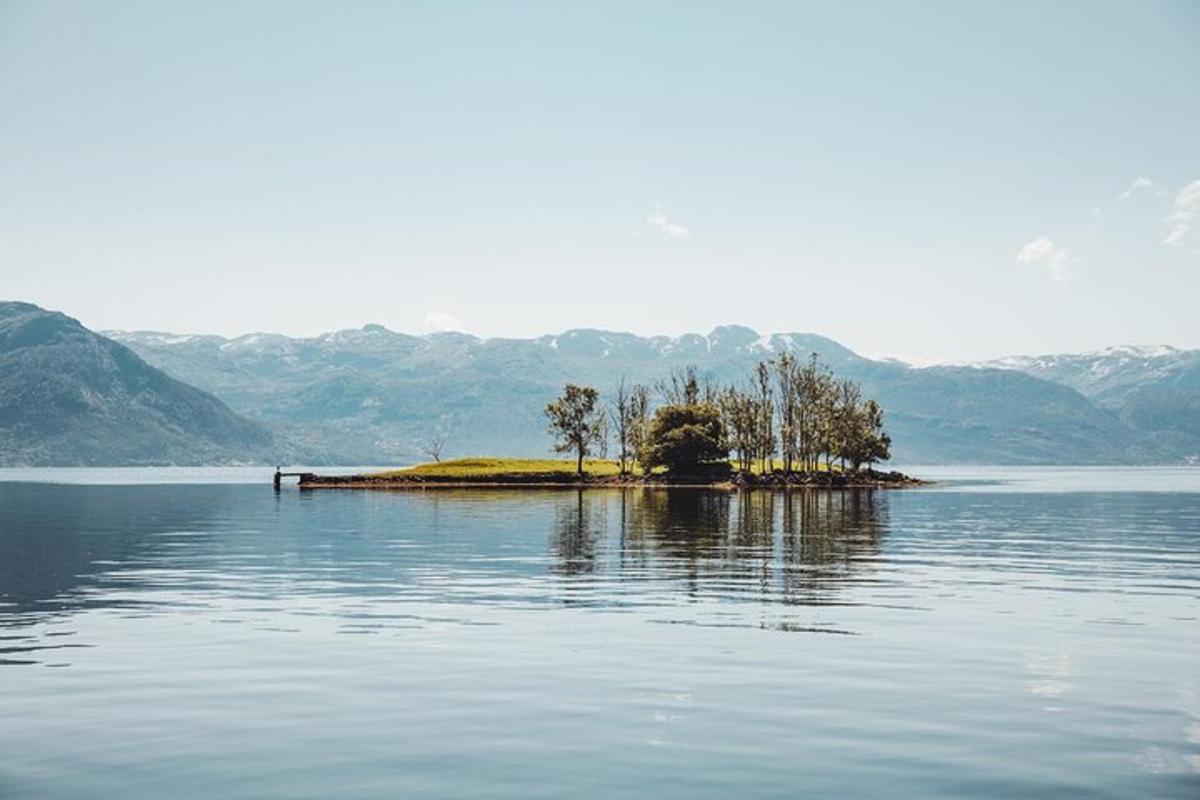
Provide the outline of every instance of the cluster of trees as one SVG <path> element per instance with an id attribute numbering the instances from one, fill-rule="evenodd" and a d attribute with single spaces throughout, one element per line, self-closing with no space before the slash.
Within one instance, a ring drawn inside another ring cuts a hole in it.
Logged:
<path id="1" fill-rule="evenodd" d="M 677 473 L 699 470 L 711 464 L 726 464 L 732 450 L 735 468 L 747 474 L 755 468 L 792 473 L 831 467 L 834 461 L 855 470 L 890 457 L 890 439 L 883 427 L 883 410 L 874 400 L 864 399 L 860 385 L 848 379 L 839 379 L 814 354 L 803 363 L 787 352 L 774 359 L 760 362 L 743 385 L 720 386 L 691 367 L 675 372 L 654 386 L 662 402 L 651 415 L 651 388 L 622 379 L 608 408 L 602 405 L 596 388 L 567 384 L 563 394 L 545 408 L 557 452 L 575 452 L 580 475 L 586 455 L 606 455 L 612 437 L 621 474 L 628 474 L 636 463 L 646 472 L 660 466 Z"/>
<path id="2" fill-rule="evenodd" d="M 761 463 L 771 472 L 778 466 L 785 472 L 803 471 L 830 466 L 835 460 L 855 470 L 890 457 L 890 438 L 883 428 L 883 410 L 874 399 L 864 399 L 861 387 L 854 380 L 837 378 L 814 354 L 803 363 L 787 352 L 777 358 L 757 364 L 751 379 L 745 387 L 727 386 L 715 396 L 726 427 L 729 447 L 734 453 L 740 469 L 749 470 L 752 464 Z"/>

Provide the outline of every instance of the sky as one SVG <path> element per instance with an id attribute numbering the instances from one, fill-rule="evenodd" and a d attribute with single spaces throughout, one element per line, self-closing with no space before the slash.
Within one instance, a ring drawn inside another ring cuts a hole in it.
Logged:
<path id="1" fill-rule="evenodd" d="M 827 335 L 864 354 L 927 363 L 1141 344 L 1200 345 L 1200 2 L 429 3 L 0 2 L 0 299 L 25 300 L 68 313 L 90 327 L 236 335 L 261 330 L 303 336 L 375 322 L 406 333 L 459 328 L 481 336 L 533 336 L 585 326 L 671 336 L 727 324 Z"/>

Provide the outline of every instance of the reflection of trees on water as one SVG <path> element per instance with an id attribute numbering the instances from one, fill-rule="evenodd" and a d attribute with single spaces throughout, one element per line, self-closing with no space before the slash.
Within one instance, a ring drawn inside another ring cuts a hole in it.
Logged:
<path id="1" fill-rule="evenodd" d="M 197 604 L 226 593 L 270 599 L 314 595 L 390 597 L 414 589 L 454 597 L 462 574 L 474 579 L 521 580 L 545 573 L 541 558 L 549 557 L 551 575 L 573 580 L 595 602 L 608 602 L 614 594 L 644 592 L 638 581 L 658 582 L 664 591 L 762 597 L 798 603 L 832 602 L 846 581 L 860 579 L 878 553 L 887 523 L 887 493 L 865 491 L 719 492 L 700 490 L 473 491 L 410 494 L 358 493 L 262 495 L 261 487 L 211 486 L 89 487 L 0 484 L 0 627 L 26 626 L 86 609 L 117 606 L 170 610 L 182 595 Z"/>
<path id="2" fill-rule="evenodd" d="M 696 490 L 659 491 L 626 489 L 626 514 L 622 517 L 626 553 L 637 560 L 643 573 L 650 577 L 663 577 L 665 563 L 669 576 L 684 580 L 689 594 L 695 594 L 706 577 L 715 573 L 712 560 L 729 539 L 731 495 L 727 493 Z"/>
<path id="3" fill-rule="evenodd" d="M 811 604 L 826 601 L 823 596 L 867 569 L 879 556 L 882 536 L 888 527 L 887 493 L 867 489 L 835 492 L 806 492 L 785 494 L 783 498 L 781 551 L 785 569 L 782 589 L 783 601 Z"/>
<path id="4" fill-rule="evenodd" d="M 730 493 L 696 490 L 624 489 L 613 493 L 578 492 L 558 508 L 551 543 L 554 574 L 573 576 L 607 570 L 623 580 L 681 580 L 689 594 L 707 594 L 773 596 L 784 603 L 813 604 L 832 602 L 843 584 L 857 579 L 877 557 L 888 522 L 886 493 L 868 490 L 751 492 Z M 608 543 L 614 557 L 610 561 L 596 557 Z"/>
<path id="5" fill-rule="evenodd" d="M 556 506 L 554 531 L 550 545 L 553 562 L 550 570 L 556 574 L 568 576 L 595 572 L 597 545 L 606 536 L 607 522 L 607 505 L 586 498 L 583 489 L 573 492 L 569 501 Z"/>

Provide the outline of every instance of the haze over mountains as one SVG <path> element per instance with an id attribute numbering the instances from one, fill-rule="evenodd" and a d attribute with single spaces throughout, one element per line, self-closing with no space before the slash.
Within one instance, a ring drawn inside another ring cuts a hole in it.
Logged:
<path id="1" fill-rule="evenodd" d="M 412 336 L 374 325 L 307 338 L 258 333 L 234 338 L 154 332 L 90 332 L 71 318 L 19 302 L 0 304 L 0 464 L 259 463 L 407 463 L 423 459 L 419 446 L 432 430 L 447 437 L 446 454 L 544 455 L 549 445 L 541 408 L 569 381 L 591 384 L 607 393 L 622 377 L 651 384 L 675 368 L 693 365 L 721 382 L 745 380 L 754 363 L 784 351 L 819 354 L 837 373 L 860 380 L 866 393 L 883 403 L 897 463 L 1179 463 L 1200 454 L 1200 351 L 1122 348 L 1086 355 L 1021 357 L 979 364 L 917 368 L 897 362 L 866 359 L 826 337 L 801 333 L 763 335 L 741 326 L 720 326 L 706 335 L 655 338 L 586 328 L 532 339 L 480 339 L 460 332 Z"/>

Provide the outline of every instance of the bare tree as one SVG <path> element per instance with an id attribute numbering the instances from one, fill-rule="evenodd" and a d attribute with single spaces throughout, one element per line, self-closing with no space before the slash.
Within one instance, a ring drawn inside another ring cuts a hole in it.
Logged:
<path id="1" fill-rule="evenodd" d="M 736 452 L 739 472 L 750 473 L 753 464 L 756 450 L 756 439 L 759 428 L 760 418 L 756 400 L 751 392 L 740 390 L 734 386 L 729 386 L 722 393 L 718 402 L 729 446 Z"/>
<path id="2" fill-rule="evenodd" d="M 609 409 L 609 416 L 615 431 L 618 448 L 619 474 L 624 475 L 628 473 L 631 454 L 631 429 L 634 425 L 633 406 L 630 388 L 627 385 L 626 379 L 623 375 L 618 385 L 616 396 Z"/>
<path id="3" fill-rule="evenodd" d="M 640 462 L 643 460 L 643 454 L 649 422 L 650 396 L 650 390 L 646 385 L 636 383 L 631 385 L 629 392 L 630 419 L 628 431 L 628 449 L 630 457 Z"/>
<path id="4" fill-rule="evenodd" d="M 681 369 L 673 369 L 667 378 L 656 382 L 655 387 L 666 405 L 693 405 L 699 402 L 701 397 L 701 390 L 700 379 L 697 368 L 693 365 L 689 365 Z"/>
<path id="5" fill-rule="evenodd" d="M 445 432 L 439 429 L 433 429 L 427 433 L 420 446 L 420 451 L 431 458 L 435 462 L 440 462 L 443 453 L 447 438 Z"/>
<path id="6" fill-rule="evenodd" d="M 608 418 L 602 409 L 598 411 L 597 421 L 596 440 L 594 453 L 602 459 L 607 460 L 609 456 L 610 435 L 609 430 Z"/>

